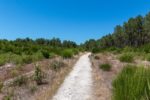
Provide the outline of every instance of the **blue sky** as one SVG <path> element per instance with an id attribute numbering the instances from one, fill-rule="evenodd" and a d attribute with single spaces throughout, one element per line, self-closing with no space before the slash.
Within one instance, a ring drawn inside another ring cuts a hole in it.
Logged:
<path id="1" fill-rule="evenodd" d="M 114 27 L 119 24 L 123 24 L 123 22 L 128 20 L 128 18 L 137 16 L 138 14 L 144 15 L 150 11 L 150 1 L 148 0 L 0 0 L 0 38 L 12 39 L 29 37 L 34 39 L 37 38 L 41 37 L 51 39 L 49 38 L 57 37 L 63 40 L 66 39 L 68 40 L 72 40 L 78 43 L 84 42 L 86 40 L 92 38 L 97 39 L 109 33 L 113 32 Z"/>

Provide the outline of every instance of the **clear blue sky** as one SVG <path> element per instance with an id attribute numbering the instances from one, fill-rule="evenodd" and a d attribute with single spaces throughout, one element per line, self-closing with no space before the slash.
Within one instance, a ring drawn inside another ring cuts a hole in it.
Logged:
<path id="1" fill-rule="evenodd" d="M 57 37 L 63 40 L 65 39 L 70 40 L 72 40 L 78 43 L 84 42 L 86 40 L 92 38 L 97 39 L 109 33 L 113 32 L 114 27 L 119 24 L 123 24 L 123 22 L 128 20 L 128 18 L 137 16 L 138 14 L 144 15 L 150 11 L 150 0 L 0 0 L 0 38 L 12 39 L 29 37 L 34 39 L 39 37 L 48 38 Z"/>

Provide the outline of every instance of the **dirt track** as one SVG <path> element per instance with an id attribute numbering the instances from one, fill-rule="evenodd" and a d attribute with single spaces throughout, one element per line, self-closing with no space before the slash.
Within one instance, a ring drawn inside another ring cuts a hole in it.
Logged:
<path id="1" fill-rule="evenodd" d="M 92 92 L 92 73 L 91 64 L 90 60 L 88 56 L 91 54 L 89 53 L 88 53 L 84 55 L 80 57 L 80 58 L 75 65 L 72 71 L 66 78 L 54 97 L 53 96 L 53 100 L 89 100 L 91 96 Z"/>

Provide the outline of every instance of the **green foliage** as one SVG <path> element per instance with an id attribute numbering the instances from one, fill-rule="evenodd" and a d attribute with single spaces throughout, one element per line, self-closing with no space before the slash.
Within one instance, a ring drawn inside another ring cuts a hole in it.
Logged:
<path id="1" fill-rule="evenodd" d="M 49 53 L 49 58 L 51 58 L 55 57 L 56 54 L 52 52 L 53 53 Z"/>
<path id="2" fill-rule="evenodd" d="M 150 27 L 150 13 L 147 14 L 147 15 L 143 17 L 144 16 L 138 16 L 134 18 L 131 18 L 121 26 L 122 25 L 118 25 L 114 28 L 114 32 L 105 36 L 104 36 L 100 39 L 96 40 L 90 39 L 90 40 L 85 42 L 82 46 L 83 47 L 87 50 L 93 51 L 93 53 L 102 51 L 104 48 L 104 50 L 108 48 L 114 47 L 117 48 L 132 47 L 137 48 L 135 47 L 140 47 L 144 45 L 146 45 L 150 43 Z M 146 46 L 145 48 L 141 49 L 142 50 L 147 53 L 150 53 L 150 46 Z"/>
<path id="3" fill-rule="evenodd" d="M 107 64 L 101 64 L 99 67 L 104 71 L 110 71 L 112 66 L 110 64 L 106 63 Z"/>
<path id="4" fill-rule="evenodd" d="M 61 68 L 65 66 L 64 62 L 56 60 L 52 62 L 50 66 L 51 69 L 55 71 L 57 71 Z"/>
<path id="5" fill-rule="evenodd" d="M 32 63 L 33 59 L 32 60 L 32 56 L 28 55 L 23 55 L 22 58 L 22 62 L 28 64 Z"/>
<path id="6" fill-rule="evenodd" d="M 100 57 L 96 55 L 95 54 L 94 59 L 99 60 L 100 58 Z"/>
<path id="7" fill-rule="evenodd" d="M 50 39 L 52 40 L 46 39 L 41 38 L 39 39 L 34 40 L 27 38 L 23 39 L 17 39 L 12 41 L 4 40 L 0 40 L 0 66 L 1 66 L 7 63 L 22 64 L 27 64 L 44 59 L 45 58 L 51 58 L 55 56 L 56 55 L 64 56 L 69 57 L 73 55 L 74 54 L 78 54 L 79 50 L 77 45 L 76 43 L 71 41 L 67 41 L 61 42 L 60 39 L 56 38 Z M 70 53 L 70 52 L 71 51 L 66 49 L 71 49 L 71 50 L 73 54 Z M 69 53 L 65 53 L 68 51 Z"/>
<path id="8" fill-rule="evenodd" d="M 79 50 L 77 49 L 73 49 L 74 56 L 75 54 L 76 56 L 79 52 Z"/>
<path id="9" fill-rule="evenodd" d="M 9 95 L 8 95 L 4 97 L 4 100 L 12 100 L 12 97 Z"/>
<path id="10" fill-rule="evenodd" d="M 62 55 L 63 58 L 69 58 L 73 57 L 73 55 L 74 53 L 72 49 L 67 49 L 63 50 L 61 55 Z"/>
<path id="11" fill-rule="evenodd" d="M 19 71 L 16 69 L 14 69 L 10 71 L 10 72 L 13 77 L 17 77 L 15 76 L 19 75 Z"/>
<path id="12" fill-rule="evenodd" d="M 26 84 L 27 82 L 27 77 L 23 76 L 20 76 L 18 77 L 14 80 L 13 85 L 17 86 L 21 86 Z"/>
<path id="13" fill-rule="evenodd" d="M 32 60 L 34 61 L 38 61 L 44 59 L 44 57 L 42 53 L 40 52 L 38 52 L 32 55 Z"/>
<path id="14" fill-rule="evenodd" d="M 6 62 L 6 60 L 1 57 L 0 58 L 0 66 L 4 65 Z"/>
<path id="15" fill-rule="evenodd" d="M 122 62 L 133 62 L 134 60 L 133 54 L 131 53 L 125 53 L 123 54 L 119 57 L 119 60 Z"/>
<path id="16" fill-rule="evenodd" d="M 0 93 L 3 87 L 3 82 L 0 81 Z"/>
<path id="17" fill-rule="evenodd" d="M 33 93 L 37 90 L 37 86 L 35 85 L 31 85 L 29 88 L 31 92 L 32 93 Z"/>
<path id="18" fill-rule="evenodd" d="M 48 59 L 50 55 L 48 51 L 44 50 L 43 49 L 42 53 L 45 58 Z"/>
<path id="19" fill-rule="evenodd" d="M 41 70 L 39 65 L 37 63 L 35 66 L 34 79 L 36 81 L 37 85 L 38 85 L 42 84 L 43 74 L 42 75 L 42 70 Z"/>
<path id="20" fill-rule="evenodd" d="M 138 67 L 130 65 L 126 65 L 122 71 L 113 82 L 113 100 L 149 100 L 150 98 L 150 69 L 147 69 L 143 67 Z"/>

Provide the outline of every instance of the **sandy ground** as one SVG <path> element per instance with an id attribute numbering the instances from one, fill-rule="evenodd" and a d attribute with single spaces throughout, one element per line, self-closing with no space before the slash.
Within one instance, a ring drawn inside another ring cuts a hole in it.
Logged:
<path id="1" fill-rule="evenodd" d="M 92 66 L 93 70 L 92 69 L 93 73 L 93 91 L 94 89 L 93 96 L 93 100 L 112 100 L 112 82 L 113 80 L 116 76 L 121 70 L 123 68 L 124 64 L 122 63 L 117 59 L 116 59 L 115 55 L 109 54 L 100 54 L 96 55 L 100 57 L 101 58 L 97 60 L 92 57 L 91 59 L 93 67 Z M 112 65 L 112 67 L 110 71 L 104 71 L 99 68 L 99 64 L 100 65 L 105 63 L 110 63 L 108 64 Z"/>
<path id="2" fill-rule="evenodd" d="M 92 88 L 92 74 L 91 63 L 89 57 L 90 53 L 88 53 L 84 55 L 80 57 L 80 58 L 75 65 L 72 71 L 66 78 L 64 81 L 64 82 L 60 87 L 57 92 L 55 96 L 54 94 L 53 100 L 89 100 L 89 99 L 91 100 Z"/>

